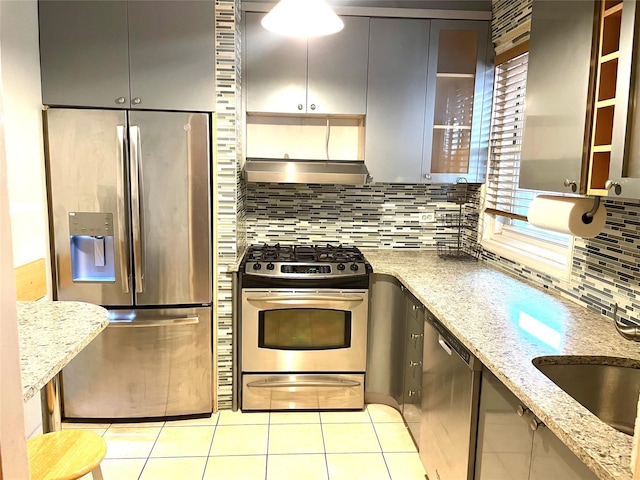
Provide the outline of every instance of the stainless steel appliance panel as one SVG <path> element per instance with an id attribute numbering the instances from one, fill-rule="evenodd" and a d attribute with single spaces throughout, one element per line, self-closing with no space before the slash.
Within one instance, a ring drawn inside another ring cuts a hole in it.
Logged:
<path id="1" fill-rule="evenodd" d="M 362 290 L 277 290 L 243 289 L 242 294 L 242 372 L 364 372 L 366 367 L 366 352 L 368 309 L 368 290 Z M 351 342 L 347 348 L 320 349 L 292 349 L 260 348 L 259 343 L 259 319 L 261 312 L 297 308 L 349 312 L 351 316 Z"/>
<path id="2" fill-rule="evenodd" d="M 132 305 L 133 299 L 130 277 L 129 226 L 125 138 L 126 112 L 114 110 L 110 111 L 59 109 L 49 109 L 45 111 L 44 121 L 46 132 L 45 142 L 50 201 L 50 213 L 55 251 L 54 257 L 56 277 L 56 300 L 80 300 L 101 305 Z M 69 212 L 112 213 L 113 225 L 115 264 L 115 281 L 95 282 L 73 282 L 69 220 Z"/>
<path id="3" fill-rule="evenodd" d="M 243 374 L 242 410 L 272 410 L 360 409 L 364 408 L 364 374 L 333 375 L 329 374 L 285 374 L 259 375 Z"/>
<path id="4" fill-rule="evenodd" d="M 427 312 L 427 319 L 424 323 L 424 344 L 422 394 L 422 418 L 419 450 L 421 459 L 429 478 L 445 480 L 472 480 L 473 474 L 477 426 L 481 364 L 462 347 L 468 357 L 468 363 L 456 352 L 457 340 L 442 328 L 431 314 Z"/>
<path id="5" fill-rule="evenodd" d="M 404 355 L 406 340 L 405 299 L 401 284 L 394 276 L 374 273 L 371 277 L 370 296 L 370 318 L 368 336 L 367 361 L 367 380 L 365 388 L 367 403 L 381 403 L 388 404 L 401 411 L 401 405 L 403 401 L 403 377 L 397 373 L 405 371 Z"/>
<path id="6" fill-rule="evenodd" d="M 211 302 L 211 236 L 209 140 L 209 116 L 204 114 L 172 112 L 131 111 L 129 119 L 133 251 L 137 305 L 202 304 Z"/>
<path id="7" fill-rule="evenodd" d="M 183 308 L 179 309 L 137 310 L 112 310 L 110 325 L 66 366 L 62 374 L 63 384 L 64 416 L 68 418 L 116 418 L 159 417 L 212 412 L 212 357 L 211 308 Z"/>

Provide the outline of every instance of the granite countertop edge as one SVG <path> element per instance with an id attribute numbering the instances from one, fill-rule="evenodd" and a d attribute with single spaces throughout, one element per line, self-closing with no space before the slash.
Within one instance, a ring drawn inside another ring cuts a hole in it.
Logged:
<path id="1" fill-rule="evenodd" d="M 569 448 L 602 479 L 631 480 L 630 462 L 633 439 L 607 425 L 559 388 L 532 364 L 535 357 L 572 355 L 574 359 L 593 356 L 624 359 L 623 363 L 640 361 L 640 345 L 623 339 L 606 318 L 575 303 L 492 268 L 481 262 L 466 262 L 442 259 L 430 250 L 362 249 L 375 273 L 395 276 L 432 313 Z M 519 326 L 517 316 L 523 314 L 547 321 L 558 331 L 550 345 L 530 335 Z"/>
<path id="2" fill-rule="evenodd" d="M 109 324 L 109 313 L 105 308 L 92 304 L 82 302 L 41 300 L 30 302 L 17 302 L 19 344 L 21 361 L 23 392 L 23 401 L 26 402 L 36 395 L 45 385 Z"/>

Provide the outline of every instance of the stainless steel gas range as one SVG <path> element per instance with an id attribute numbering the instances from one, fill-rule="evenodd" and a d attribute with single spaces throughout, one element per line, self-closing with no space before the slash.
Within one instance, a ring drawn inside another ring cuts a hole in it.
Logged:
<path id="1" fill-rule="evenodd" d="M 242 263 L 240 270 L 241 294 L 241 406 L 242 410 L 359 409 L 364 408 L 364 383 L 366 360 L 369 274 L 371 267 L 356 247 L 339 245 L 309 246 L 277 245 L 251 245 Z"/>

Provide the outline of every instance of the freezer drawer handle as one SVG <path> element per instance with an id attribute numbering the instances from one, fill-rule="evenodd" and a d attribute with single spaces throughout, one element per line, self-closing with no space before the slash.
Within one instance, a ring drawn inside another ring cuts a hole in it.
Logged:
<path id="1" fill-rule="evenodd" d="M 361 385 L 361 382 L 350 380 L 337 380 L 333 381 L 321 380 L 303 380 L 299 381 L 283 380 L 260 380 L 247 383 L 247 387 L 262 388 L 293 387 L 355 387 Z"/>
<path id="2" fill-rule="evenodd" d="M 159 320 L 128 320 L 124 319 L 120 320 L 111 320 L 108 327 L 161 327 L 176 326 L 193 325 L 199 323 L 199 315 L 193 316 L 170 318 Z"/>

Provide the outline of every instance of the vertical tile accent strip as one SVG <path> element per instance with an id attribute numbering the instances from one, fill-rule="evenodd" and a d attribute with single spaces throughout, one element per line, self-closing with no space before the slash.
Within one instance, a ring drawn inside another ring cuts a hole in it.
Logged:
<path id="1" fill-rule="evenodd" d="M 232 287 L 231 276 L 227 271 L 230 265 L 235 264 L 238 253 L 238 245 L 242 243 L 238 238 L 238 212 L 241 207 L 238 201 L 240 141 L 238 115 L 241 110 L 240 97 L 240 64 L 239 60 L 240 48 L 239 36 L 240 20 L 240 0 L 216 0 L 215 13 L 216 43 L 216 90 L 215 169 L 216 181 L 214 221 L 217 234 L 214 244 L 214 254 L 217 259 L 216 282 L 218 287 L 214 293 L 216 304 L 214 314 L 217 330 L 216 354 L 217 360 L 216 371 L 217 409 L 231 409 L 232 395 L 232 366 L 233 362 L 232 349 Z"/>

